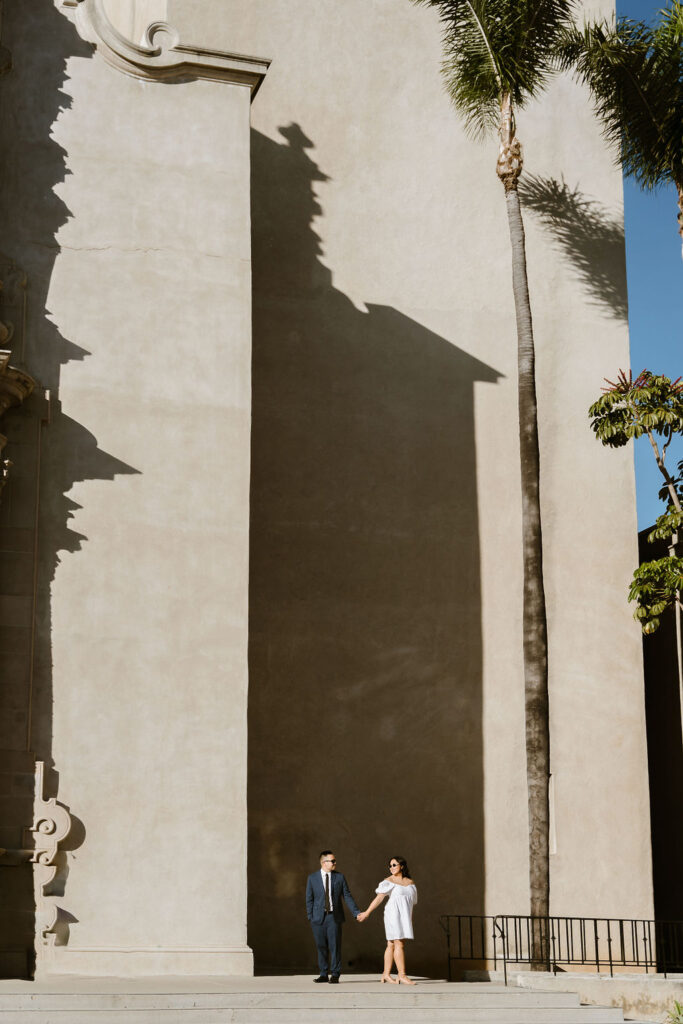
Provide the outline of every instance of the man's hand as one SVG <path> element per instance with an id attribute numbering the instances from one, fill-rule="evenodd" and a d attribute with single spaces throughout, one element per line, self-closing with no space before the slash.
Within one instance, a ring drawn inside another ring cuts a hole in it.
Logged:
<path id="1" fill-rule="evenodd" d="M 357 916 L 356 920 L 359 922 L 363 922 L 366 919 L 367 915 L 368 917 L 367 912 L 360 912 Z"/>

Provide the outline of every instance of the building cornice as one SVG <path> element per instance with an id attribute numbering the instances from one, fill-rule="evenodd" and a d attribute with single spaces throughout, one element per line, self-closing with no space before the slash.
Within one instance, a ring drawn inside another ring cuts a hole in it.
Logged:
<path id="1" fill-rule="evenodd" d="M 106 12 L 103 0 L 62 0 L 62 7 L 75 10 L 76 24 L 83 38 L 94 44 L 106 61 L 123 72 L 145 80 L 166 81 L 191 80 L 199 78 L 219 80 L 248 87 L 254 97 L 271 63 L 269 59 L 250 56 L 211 49 L 182 42 L 176 30 L 165 22 L 154 22 L 147 28 L 143 42 L 136 44 L 125 38 L 111 22 Z"/>

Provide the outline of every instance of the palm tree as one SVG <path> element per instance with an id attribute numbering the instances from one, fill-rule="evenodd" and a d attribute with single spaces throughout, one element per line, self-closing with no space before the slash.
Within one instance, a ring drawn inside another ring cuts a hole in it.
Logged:
<path id="1" fill-rule="evenodd" d="M 475 137 L 498 133 L 500 141 L 496 172 L 504 188 L 512 253 L 512 278 L 518 341 L 518 392 L 523 541 L 523 638 L 529 836 L 530 912 L 533 917 L 549 916 L 549 794 L 550 756 L 548 702 L 547 625 L 542 565 L 542 541 L 539 493 L 539 452 L 533 328 L 528 288 L 524 230 L 517 184 L 523 167 L 522 149 L 516 134 L 516 113 L 543 90 L 556 68 L 556 46 L 561 35 L 569 29 L 576 0 L 412 0 L 437 9 L 444 28 L 444 60 L 442 66 L 448 92 L 469 133 Z"/>
<path id="2" fill-rule="evenodd" d="M 678 228 L 683 239 L 683 2 L 669 0 L 668 6 L 662 10 L 660 23 L 654 27 L 626 18 L 598 21 L 567 32 L 562 47 L 564 65 L 574 68 L 578 77 L 589 85 L 606 138 L 617 146 L 623 170 L 645 190 L 652 190 L 663 184 L 673 184 L 678 194 Z"/>
<path id="3" fill-rule="evenodd" d="M 683 2 L 671 0 L 660 13 L 660 21 L 654 27 L 628 18 L 602 20 L 567 30 L 561 44 L 563 67 L 573 68 L 578 78 L 589 85 L 606 139 L 616 146 L 624 173 L 635 179 L 642 189 L 651 191 L 662 185 L 674 185 L 678 198 L 678 229 L 683 241 Z M 683 553 L 679 529 L 664 533 L 659 523 L 649 536 L 670 536 L 669 564 L 661 563 L 661 572 L 675 575 L 676 568 Z M 678 675 L 683 714 L 683 638 L 680 591 L 676 591 L 674 605 Z M 646 575 L 651 563 L 645 563 L 635 576 L 631 594 L 636 595 L 636 578 L 641 570 Z M 670 508 L 675 512 L 677 499 L 669 485 Z"/>

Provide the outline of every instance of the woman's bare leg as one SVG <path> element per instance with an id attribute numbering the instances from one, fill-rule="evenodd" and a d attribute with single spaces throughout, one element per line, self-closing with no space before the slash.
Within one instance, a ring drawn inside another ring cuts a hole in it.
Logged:
<path id="1" fill-rule="evenodd" d="M 405 967 L 405 960 L 403 940 L 394 940 L 393 956 L 397 966 L 399 981 L 405 984 L 414 985 L 416 983 L 407 977 Z"/>
<path id="2" fill-rule="evenodd" d="M 393 983 L 397 983 L 395 979 L 390 976 L 394 958 L 394 950 L 392 941 L 388 939 L 384 954 L 384 968 L 382 978 L 383 982 L 387 981 Z"/>

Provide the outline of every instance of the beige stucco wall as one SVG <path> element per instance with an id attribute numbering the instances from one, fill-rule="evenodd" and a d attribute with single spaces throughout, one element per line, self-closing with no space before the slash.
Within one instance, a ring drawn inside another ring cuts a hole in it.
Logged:
<path id="1" fill-rule="evenodd" d="M 411 964 L 432 971 L 444 968 L 439 912 L 526 912 L 528 903 L 521 621 L 521 570 L 515 337 L 505 208 L 495 172 L 496 145 L 468 141 L 439 80 L 440 36 L 436 15 L 401 0 L 320 0 L 315 4 L 276 0 L 169 0 L 169 17 L 182 31 L 245 51 L 267 52 L 274 63 L 253 110 L 254 334 L 250 708 L 250 940 L 261 965 L 314 965 L 314 951 L 303 915 L 303 880 L 321 846 L 333 845 L 359 904 L 367 903 L 391 853 L 406 854 L 421 889 Z M 567 185 L 553 232 L 538 213 L 527 213 L 530 283 L 537 338 L 546 581 L 549 616 L 554 835 L 552 909 L 554 913 L 650 916 L 652 904 L 640 638 L 624 596 L 637 555 L 632 455 L 601 449 L 589 430 L 586 412 L 604 378 L 628 363 L 620 176 L 602 142 L 584 91 L 564 80 L 519 119 L 528 170 L 546 196 L 552 179 Z M 346 925 L 344 961 L 376 964 L 383 939 L 379 918 L 363 926 Z"/>
<path id="2" fill-rule="evenodd" d="M 515 339 L 504 203 L 494 171 L 495 145 L 468 142 L 438 80 L 440 41 L 436 18 L 405 0 L 168 0 L 168 18 L 186 41 L 237 52 L 268 54 L 275 62 L 253 106 L 252 164 L 254 374 L 249 542 L 250 350 L 249 92 L 220 82 L 143 83 L 106 65 L 51 0 L 6 4 L 4 34 L 16 66 L 2 87 L 4 247 L 30 274 L 26 366 L 51 393 L 51 421 L 43 426 L 33 746 L 51 768 L 51 792 L 70 807 L 75 823 L 55 896 L 63 914 L 51 970 L 104 973 L 248 971 L 246 862 L 247 576 L 250 555 L 249 824 L 249 942 L 261 967 L 314 969 L 315 953 L 303 908 L 304 879 L 324 845 L 334 847 L 358 903 L 366 906 L 391 854 L 407 856 L 421 892 L 410 969 L 442 973 L 445 964 L 439 912 L 526 912 L 528 905 Z M 640 640 L 623 595 L 637 553 L 631 453 L 603 451 L 591 436 L 585 411 L 604 377 L 627 365 L 620 182 L 580 89 L 564 81 L 519 119 L 529 172 L 547 196 L 550 177 L 579 192 L 555 197 L 562 237 L 528 206 L 529 271 L 537 338 L 546 580 L 550 624 L 552 762 L 554 789 L 553 913 L 650 916 L 652 910 Z M 383 943 L 381 917 L 345 926 L 345 965 L 376 967 Z M 604 220 L 600 232 L 580 221 L 588 200 Z"/>
<path id="3" fill-rule="evenodd" d="M 246 943 L 246 782 L 247 602 L 250 384 L 249 87 L 217 81 L 144 82 L 111 67 L 79 36 L 68 19 L 76 14 L 39 0 L 28 17 L 22 4 L 6 10 L 5 36 L 16 66 L 2 101 L 21 121 L 13 139 L 13 170 L 5 181 L 6 242 L 29 275 L 31 339 L 26 357 L 42 386 L 51 389 L 51 420 L 43 432 L 38 630 L 33 748 L 51 766 L 51 790 L 69 807 L 75 821 L 55 894 L 60 910 L 57 946 L 39 949 L 38 969 L 77 973 L 251 973 L 252 957 Z"/>

